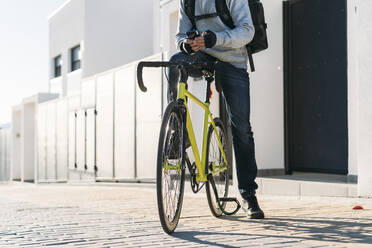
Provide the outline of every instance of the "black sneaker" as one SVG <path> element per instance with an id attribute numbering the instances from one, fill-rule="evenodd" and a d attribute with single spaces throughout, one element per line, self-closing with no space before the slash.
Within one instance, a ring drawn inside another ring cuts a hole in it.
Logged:
<path id="1" fill-rule="evenodd" d="M 256 196 L 251 196 L 243 200 L 242 209 L 246 212 L 247 216 L 251 219 L 264 219 L 264 213 L 259 206 Z"/>

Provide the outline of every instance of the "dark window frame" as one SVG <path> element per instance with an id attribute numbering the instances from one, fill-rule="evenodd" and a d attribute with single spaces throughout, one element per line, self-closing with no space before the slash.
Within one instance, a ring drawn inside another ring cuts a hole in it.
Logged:
<path id="1" fill-rule="evenodd" d="M 72 72 L 77 70 L 81 68 L 81 59 L 79 58 L 79 54 L 81 50 L 81 46 L 79 45 L 76 46 L 70 49 L 70 71 Z M 76 50 L 78 49 L 78 51 L 76 54 Z"/>
<path id="2" fill-rule="evenodd" d="M 62 76 L 62 55 L 59 55 L 54 58 L 54 77 L 56 78 Z"/>

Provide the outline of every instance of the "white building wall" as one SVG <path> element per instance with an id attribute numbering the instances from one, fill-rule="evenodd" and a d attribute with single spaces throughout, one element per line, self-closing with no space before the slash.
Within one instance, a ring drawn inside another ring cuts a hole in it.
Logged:
<path id="1" fill-rule="evenodd" d="M 126 179 L 133 179 L 136 177 L 135 160 L 135 142 L 136 138 L 135 127 L 136 117 L 135 110 L 135 104 L 136 86 L 135 75 L 136 63 L 132 63 L 120 69 L 115 74 L 115 119 L 114 123 L 115 127 L 115 149 L 114 151 L 115 155 L 114 159 L 115 165 L 115 178 L 119 180 Z"/>
<path id="2" fill-rule="evenodd" d="M 77 130 L 76 125 L 76 114 L 79 109 L 81 109 L 81 100 L 82 100 L 80 96 L 71 96 L 73 97 L 68 97 L 67 102 L 68 100 L 68 154 L 68 169 L 71 170 L 75 170 L 77 165 L 76 141 L 77 132 L 80 130 Z M 71 179 L 70 175 L 69 174 L 69 179 Z"/>
<path id="3" fill-rule="evenodd" d="M 358 136 L 358 169 L 359 191 L 359 195 L 366 196 L 372 196 L 372 175 L 371 171 L 372 165 L 372 105 L 372 72 L 371 68 L 372 62 L 372 49 L 371 45 L 372 35 L 371 17 L 372 9 L 372 2 L 369 0 L 360 0 L 356 10 L 359 16 L 358 21 L 359 30 L 358 35 L 359 42 L 358 49 L 359 70 L 358 75 L 359 80 L 358 95 L 358 111 L 359 109 L 358 127 L 359 131 Z"/>
<path id="4" fill-rule="evenodd" d="M 71 71 L 70 54 L 70 49 L 81 43 L 82 65 L 84 67 L 84 48 L 83 44 L 84 34 L 85 1 L 86 0 L 69 0 L 59 9 L 49 16 L 49 61 L 50 67 L 49 69 L 50 73 L 49 77 L 51 80 L 50 88 L 55 92 L 52 93 L 59 93 L 58 90 L 62 89 L 62 96 L 66 96 L 68 87 L 73 88 L 79 88 L 79 85 L 73 85 L 73 83 L 68 84 L 68 75 Z M 62 55 L 62 77 L 58 80 L 54 79 L 54 58 L 59 55 Z M 81 76 L 77 82 L 80 83 Z M 63 84 L 61 86 L 57 85 L 61 83 Z"/>
<path id="5" fill-rule="evenodd" d="M 57 165 L 57 152 L 56 150 L 57 144 L 56 115 L 56 104 L 54 100 L 53 102 L 51 102 L 45 103 L 47 107 L 46 126 L 47 139 L 46 146 L 47 155 L 46 158 L 46 171 L 47 181 L 56 181 L 57 175 L 57 169 L 56 171 Z"/>
<path id="6" fill-rule="evenodd" d="M 269 49 L 253 56 L 256 68 L 256 72 L 250 73 L 251 91 L 251 119 L 256 145 L 256 157 L 258 169 L 284 169 L 284 133 L 283 78 L 283 27 L 282 0 L 277 0 L 273 1 L 262 1 L 265 9 L 265 15 L 268 26 L 268 37 Z"/>
<path id="7" fill-rule="evenodd" d="M 56 94 L 42 93 L 37 94 L 23 99 L 22 104 L 13 107 L 12 112 L 12 130 L 11 139 L 12 149 L 11 161 L 12 167 L 12 174 L 11 176 L 12 180 L 31 181 L 37 180 L 38 171 L 37 168 L 38 162 L 41 158 L 39 151 L 41 149 L 40 144 L 38 141 L 40 125 L 38 123 L 38 104 L 44 102 L 52 100 L 58 97 Z"/>
<path id="8" fill-rule="evenodd" d="M 36 115 L 35 103 L 29 103 L 23 105 L 21 122 L 21 132 L 22 136 L 21 143 L 21 159 L 22 177 L 23 181 L 34 181 L 35 171 L 35 149 L 34 151 L 35 143 L 35 113 Z"/>
<path id="9" fill-rule="evenodd" d="M 97 77 L 97 107 L 96 127 L 97 147 L 96 151 L 97 167 L 97 177 L 100 179 L 113 179 L 114 175 L 114 76 L 112 70 Z"/>
<path id="10" fill-rule="evenodd" d="M 84 23 L 85 23 L 84 34 L 84 51 L 83 76 L 84 78 L 131 62 L 153 54 L 154 15 L 153 0 L 120 1 L 116 0 L 85 0 Z"/>
<path id="11" fill-rule="evenodd" d="M 11 128 L 7 127 L 6 128 L 2 127 L 0 127 L 0 183 L 3 182 L 8 182 L 10 179 L 10 145 L 11 141 L 10 136 Z"/>
<path id="12" fill-rule="evenodd" d="M 12 149 L 11 155 L 12 153 L 11 164 L 11 178 L 14 180 L 21 180 L 22 175 L 21 174 L 21 119 L 22 113 L 21 106 L 15 106 L 12 110 L 12 146 L 11 151 Z"/>
<path id="13" fill-rule="evenodd" d="M 67 171 L 68 165 L 68 103 L 67 99 L 62 99 L 57 101 L 56 102 L 56 154 L 57 172 L 56 170 L 57 177 L 57 181 L 63 181 L 61 182 L 67 181 L 68 175 Z"/>
<path id="14" fill-rule="evenodd" d="M 37 157 L 36 182 L 45 181 L 47 180 L 47 141 L 48 137 L 47 132 L 47 113 L 48 109 L 46 104 L 39 104 L 37 110 L 37 137 L 38 135 L 37 142 Z"/>
<path id="15" fill-rule="evenodd" d="M 359 112 L 358 108 L 359 104 L 359 60 L 358 56 L 359 48 L 358 40 L 359 30 L 358 11 L 356 11 L 358 7 L 358 0 L 347 0 L 347 10 L 348 22 L 347 26 L 348 34 L 348 140 L 349 152 L 348 171 L 349 175 L 354 176 L 358 175 L 358 147 L 359 133 L 358 128 Z"/>
<path id="16" fill-rule="evenodd" d="M 6 181 L 6 165 L 5 161 L 6 149 L 6 142 L 4 133 L 3 129 L 0 128 L 0 183 Z"/>
<path id="17" fill-rule="evenodd" d="M 12 137 L 12 131 L 11 127 L 9 128 L 4 130 L 6 138 L 5 159 L 5 163 L 7 168 L 6 171 L 6 180 L 9 181 L 11 180 L 11 150 L 12 140 L 11 135 Z"/>
<path id="18" fill-rule="evenodd" d="M 161 8 L 159 12 L 159 8 L 161 0 L 153 0 L 153 24 L 153 54 L 156 54 L 161 52 L 161 46 L 160 48 L 161 38 L 161 14 Z"/>
<path id="19" fill-rule="evenodd" d="M 146 68 L 143 72 L 143 79 L 148 89 L 148 91 L 144 93 L 136 86 L 136 147 L 137 177 L 140 179 L 154 179 L 156 176 L 156 171 L 157 151 L 162 115 L 162 95 L 163 89 L 162 74 L 162 70 L 158 68 Z M 154 55 L 153 57 L 142 59 L 145 61 L 162 61 L 162 55 Z"/>
<path id="20" fill-rule="evenodd" d="M 35 182 L 67 182 L 68 152 L 68 98 L 61 98 L 55 100 L 37 104 L 37 120 L 36 124 L 37 128 L 37 161 L 35 169 Z"/>
<path id="21" fill-rule="evenodd" d="M 86 110 L 87 114 L 86 115 L 86 152 L 85 150 L 86 156 L 86 171 L 91 173 L 95 173 L 96 159 L 96 119 L 95 108 L 91 108 Z"/>
<path id="22" fill-rule="evenodd" d="M 96 165 L 96 106 L 96 79 L 93 77 L 85 79 L 82 83 L 81 100 L 82 107 L 86 112 L 86 147 L 85 151 L 86 155 L 86 167 L 87 165 L 86 171 L 91 173 L 95 172 L 94 168 Z"/>

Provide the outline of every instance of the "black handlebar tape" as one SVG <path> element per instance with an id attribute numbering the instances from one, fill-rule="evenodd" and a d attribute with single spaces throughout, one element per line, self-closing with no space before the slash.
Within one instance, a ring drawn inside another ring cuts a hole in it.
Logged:
<path id="1" fill-rule="evenodd" d="M 163 62 L 140 62 L 137 67 L 137 79 L 139 88 L 144 92 L 147 92 L 147 89 L 144 84 L 143 79 L 143 68 L 146 67 L 192 67 L 202 69 L 200 68 L 206 67 L 206 68 L 210 67 L 214 67 L 218 62 L 208 63 L 209 62 L 199 63 L 195 63 L 183 62 L 179 63 Z"/>
<path id="2" fill-rule="evenodd" d="M 168 67 L 172 66 L 172 64 L 168 62 L 141 62 L 138 64 L 137 71 L 137 79 L 139 87 L 142 90 L 140 91 L 146 92 L 147 90 L 147 89 L 144 84 L 143 79 L 143 68 L 146 67 Z M 176 66 L 175 64 L 174 66 Z"/>
<path id="3" fill-rule="evenodd" d="M 137 70 L 137 77 L 138 85 L 142 92 L 146 92 L 147 90 L 147 89 L 144 84 L 143 79 L 142 73 L 143 73 L 144 62 L 140 62 L 138 65 Z"/>

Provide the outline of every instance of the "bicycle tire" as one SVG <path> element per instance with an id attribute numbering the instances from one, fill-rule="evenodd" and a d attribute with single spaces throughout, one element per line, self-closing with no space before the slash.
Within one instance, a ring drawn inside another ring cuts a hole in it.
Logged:
<path id="1" fill-rule="evenodd" d="M 158 147 L 157 168 L 157 177 L 156 181 L 157 187 L 157 197 L 159 218 L 163 229 L 168 235 L 174 232 L 178 224 L 181 213 L 183 198 L 185 178 L 185 171 L 184 160 L 185 152 L 183 136 L 183 132 L 184 124 L 180 108 L 176 102 L 172 102 L 168 106 L 163 117 L 159 139 Z M 177 159 L 181 170 L 166 170 L 165 165 L 167 163 L 171 163 L 171 160 L 173 164 Z M 172 154 L 171 148 L 177 146 L 177 152 Z M 174 178 L 179 180 L 178 184 L 176 186 Z M 172 137 L 176 137 L 173 141 L 172 142 Z M 178 140 L 176 131 L 179 135 Z M 177 127 L 173 126 L 175 122 Z M 170 207 L 169 204 L 173 204 Z"/>
<path id="2" fill-rule="evenodd" d="M 224 210 L 226 206 L 226 202 L 218 203 L 214 192 L 212 182 L 216 186 L 218 194 L 218 198 L 226 198 L 228 195 L 228 191 L 230 178 L 229 167 L 232 166 L 228 164 L 228 169 L 224 171 L 209 178 L 206 184 L 206 191 L 208 203 L 210 209 L 212 213 L 215 217 L 219 217 L 223 215 L 223 211 L 220 210 L 220 205 Z M 207 175 L 212 172 L 211 163 L 216 161 L 210 161 L 217 159 L 215 154 L 210 154 L 213 152 L 215 153 L 217 149 L 219 158 L 218 159 L 220 164 L 223 160 L 224 161 L 217 142 L 212 148 L 213 142 L 214 141 L 218 142 L 212 125 L 209 126 L 207 141 L 207 150 L 206 173 Z M 231 161 L 230 157 L 229 157 L 232 153 L 230 145 L 228 146 L 226 130 L 222 122 L 219 118 L 215 118 L 214 120 L 223 148 L 225 154 L 227 158 L 227 161 Z M 214 151 L 211 150 L 214 149 Z"/>

